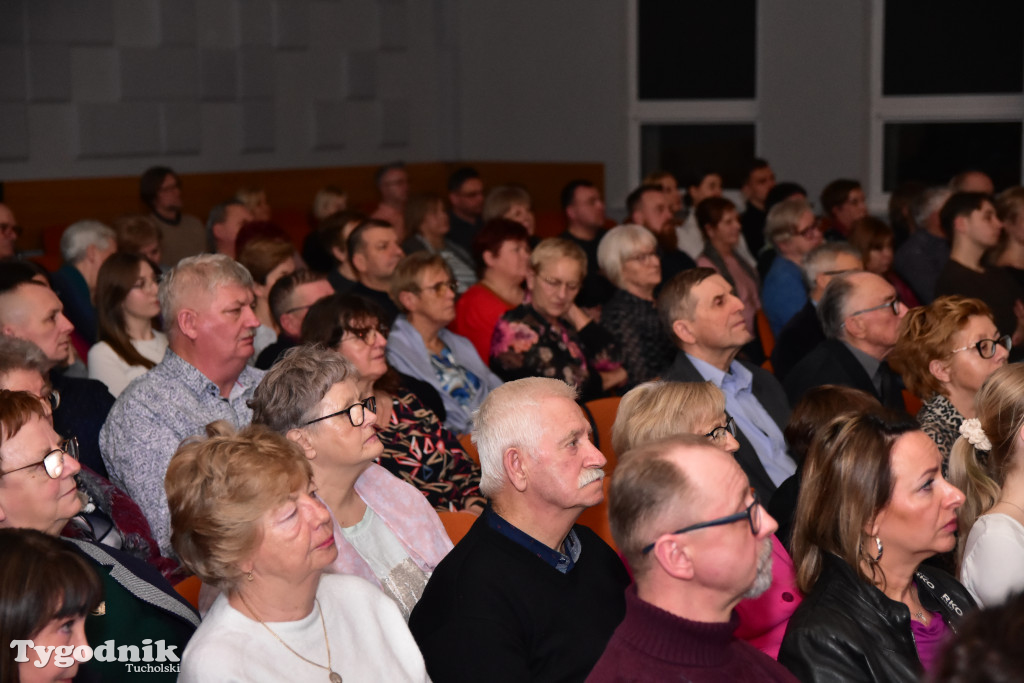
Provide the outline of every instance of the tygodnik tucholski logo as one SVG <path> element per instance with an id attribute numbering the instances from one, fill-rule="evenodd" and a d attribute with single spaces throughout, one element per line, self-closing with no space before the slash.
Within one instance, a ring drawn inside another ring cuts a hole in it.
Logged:
<path id="1" fill-rule="evenodd" d="M 163 639 L 155 641 L 147 638 L 141 641 L 141 645 L 115 645 L 114 640 L 107 640 L 95 649 L 85 645 L 74 647 L 70 645 L 56 646 L 35 646 L 32 640 L 12 640 L 10 646 L 17 650 L 14 661 L 21 663 L 30 661 L 29 650 L 33 651 L 36 655 L 34 666 L 41 668 L 47 666 L 52 657 L 54 666 L 64 668 L 72 666 L 75 662 L 86 662 L 92 659 L 102 662 L 119 662 L 124 664 L 128 673 L 178 673 L 180 659 L 176 651 L 178 645 L 167 646 Z"/>

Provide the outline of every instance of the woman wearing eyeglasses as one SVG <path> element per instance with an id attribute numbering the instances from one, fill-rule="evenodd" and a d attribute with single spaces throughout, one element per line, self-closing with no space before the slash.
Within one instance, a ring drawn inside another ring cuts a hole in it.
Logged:
<path id="1" fill-rule="evenodd" d="M 934 440 L 943 456 L 943 471 L 945 475 L 953 443 L 960 437 L 959 429 L 965 418 L 975 418 L 975 396 L 987 378 L 1007 362 L 1011 345 L 1009 336 L 1001 335 L 994 322 L 990 309 L 982 300 L 955 296 L 944 296 L 936 299 L 930 304 L 909 311 L 902 323 L 897 343 L 889 358 L 889 365 L 901 375 L 907 388 L 925 402 L 916 417 L 923 431 Z"/>
<path id="2" fill-rule="evenodd" d="M 598 398 L 626 384 L 628 376 L 622 365 L 614 337 L 575 305 L 574 300 L 582 285 L 587 269 L 587 256 L 574 242 L 559 238 L 549 238 L 540 242 L 531 255 L 527 280 L 528 302 L 504 314 L 495 327 L 490 354 L 490 368 L 506 382 L 532 376 L 560 379 L 576 387 L 583 402 Z"/>
<path id="3" fill-rule="evenodd" d="M 323 347 L 302 346 L 289 350 L 266 374 L 252 397 L 253 423 L 263 424 L 298 444 L 308 458 L 321 498 L 330 510 L 339 557 L 327 569 L 336 573 L 355 574 L 376 584 L 397 603 L 407 620 L 432 571 L 452 546 L 437 514 L 419 491 L 375 463 L 385 449 L 375 430 L 377 405 L 372 389 L 362 393 L 354 367 L 340 355 Z"/>
<path id="4" fill-rule="evenodd" d="M 20 528 L 33 529 L 56 537 L 70 520 L 82 510 L 82 501 L 74 479 L 80 470 L 72 441 L 61 440 L 53 429 L 43 403 L 33 393 L 2 390 L 0 394 L 0 528 Z M 193 609 L 154 568 L 120 550 L 90 540 L 66 539 L 69 546 L 93 567 L 103 583 L 104 603 L 86 619 L 85 630 L 89 641 L 97 645 L 111 639 L 118 645 L 143 647 L 142 639 L 160 640 L 181 652 L 199 623 L 199 618 Z M 82 665 L 81 670 L 89 673 L 86 680 L 122 680 L 125 675 L 125 664 L 118 662 L 102 662 L 94 659 Z M 176 673 L 148 673 L 156 680 L 175 680 Z"/>
<path id="5" fill-rule="evenodd" d="M 457 284 L 457 293 L 461 294 L 478 281 L 472 257 L 465 248 L 446 238 L 450 228 L 450 221 L 444 202 L 440 196 L 430 193 L 412 196 L 406 204 L 404 215 L 405 228 L 409 237 L 402 244 L 402 249 L 407 255 L 419 252 L 439 255 L 448 265 Z"/>
<path id="6" fill-rule="evenodd" d="M 421 389 L 413 387 L 414 379 L 400 374 L 388 365 L 385 353 L 389 330 L 381 324 L 382 311 L 373 303 L 359 296 L 336 295 L 322 299 L 312 306 L 303 322 L 302 341 L 306 344 L 317 344 L 338 353 L 353 365 L 357 373 L 356 383 L 360 397 L 374 396 L 376 400 L 376 430 L 383 447 L 379 462 L 385 469 L 417 488 L 435 509 L 480 511 L 485 501 L 479 494 L 480 469 L 464 451 L 457 437 L 441 423 L 438 417 L 418 395 Z M 420 382 L 428 391 L 430 386 Z"/>
<path id="7" fill-rule="evenodd" d="M 801 681 L 873 681 L 890 683 L 917 682 L 932 668 L 962 616 L 976 607 L 968 591 L 947 573 L 923 563 L 929 557 L 952 550 L 956 543 L 957 513 L 965 495 L 942 477 L 940 453 L 934 443 L 914 423 L 877 412 L 852 417 L 841 415 L 817 434 L 805 463 L 793 541 L 798 583 L 807 596 L 791 617 L 778 657 Z"/>
<path id="8" fill-rule="evenodd" d="M 491 391 L 502 383 L 500 378 L 487 368 L 469 340 L 448 330 L 447 326 L 455 319 L 455 296 L 456 286 L 452 270 L 440 255 L 418 252 L 401 259 L 390 280 L 390 296 L 401 312 L 396 318 L 387 342 L 387 356 L 390 363 L 399 371 L 431 385 L 441 395 L 446 411 L 445 426 L 457 433 L 468 433 L 472 425 L 472 415 Z"/>

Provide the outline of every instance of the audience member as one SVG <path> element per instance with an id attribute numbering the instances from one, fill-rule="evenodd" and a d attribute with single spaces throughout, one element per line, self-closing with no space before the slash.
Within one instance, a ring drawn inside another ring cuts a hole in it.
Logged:
<path id="1" fill-rule="evenodd" d="M 722 193 L 722 179 L 719 173 L 712 171 L 701 171 L 691 174 L 688 179 L 683 179 L 686 187 L 686 197 L 685 202 L 689 210 L 687 217 L 681 226 L 676 228 L 678 249 L 687 254 L 692 259 L 696 261 L 704 247 L 704 240 L 694 213 L 696 206 L 705 199 L 711 197 L 720 197 Z"/>
<path id="2" fill-rule="evenodd" d="M 1004 234 L 996 260 L 996 264 L 1012 275 L 1019 287 L 1024 288 L 1024 187 L 1012 187 L 1002 192 L 996 199 L 996 205 L 997 215 L 1004 227 Z"/>
<path id="3" fill-rule="evenodd" d="M 968 591 L 948 574 L 921 562 L 931 556 L 951 550 L 956 542 L 956 512 L 965 496 L 940 475 L 941 456 L 933 442 L 911 422 L 897 422 L 873 413 L 852 417 L 842 416 L 831 422 L 814 440 L 806 462 L 794 534 L 794 553 L 799 585 L 807 596 L 792 616 L 778 658 L 801 680 L 830 680 L 916 683 L 936 663 L 944 642 L 961 617 L 976 606 Z"/>
<path id="4" fill-rule="evenodd" d="M 667 281 L 684 270 L 694 267 L 693 257 L 678 247 L 676 232 L 664 193 L 660 185 L 643 185 L 631 192 L 626 199 L 627 215 L 630 223 L 644 227 L 654 235 L 657 241 L 657 255 L 660 261 L 662 278 Z"/>
<path id="5" fill-rule="evenodd" d="M 249 209 L 240 201 L 235 198 L 214 206 L 210 211 L 207 221 L 207 226 L 209 246 L 214 253 L 223 254 L 232 258 L 236 257 L 236 244 L 238 235 L 244 224 L 256 220 Z"/>
<path id="6" fill-rule="evenodd" d="M 304 239 L 301 251 L 302 257 L 307 266 L 313 271 L 326 273 L 336 268 L 337 264 L 331 255 L 331 240 L 325 240 L 320 233 L 324 222 L 329 216 L 347 210 L 347 196 L 343 189 L 329 185 L 320 189 L 315 195 L 310 214 L 310 224 L 312 229 Z M 342 239 L 340 249 L 345 252 L 344 239 Z M 347 265 L 347 258 L 340 260 Z"/>
<path id="7" fill-rule="evenodd" d="M 358 276 L 352 266 L 348 251 L 348 239 L 354 229 L 368 220 L 364 214 L 353 211 L 339 211 L 322 220 L 314 235 L 318 250 L 323 252 L 327 264 L 323 267 L 314 267 L 310 265 L 311 270 L 324 273 L 336 293 L 346 293 L 358 283 Z M 304 256 L 308 250 L 304 248 L 303 259 L 310 263 Z"/>
<path id="8" fill-rule="evenodd" d="M 858 180 L 838 179 L 829 183 L 821 192 L 820 199 L 824 214 L 822 231 L 826 240 L 831 241 L 839 241 L 846 240 L 854 221 L 867 216 L 868 212 L 865 194 Z"/>
<path id="9" fill-rule="evenodd" d="M 0 204 L 0 259 L 6 259 L 14 257 L 16 253 L 16 242 L 21 233 L 21 229 L 18 225 L 12 210 L 4 204 Z"/>
<path id="10" fill-rule="evenodd" d="M 376 400 L 373 394 L 362 395 L 354 366 L 334 351 L 322 347 L 304 346 L 289 350 L 259 384 L 252 401 L 254 423 L 263 424 L 299 445 L 309 462 L 319 494 L 330 513 L 338 556 L 327 571 L 359 576 L 375 584 L 397 604 L 406 620 L 434 569 L 453 546 L 439 518 L 421 492 L 396 477 L 374 462 L 383 452 L 383 445 L 375 434 Z"/>
<path id="11" fill-rule="evenodd" d="M 61 440 L 51 425 L 43 404 L 36 396 L 25 392 L 0 391 L 0 512 L 0 528 L 33 529 L 55 537 L 82 509 L 82 500 L 77 493 L 75 479 L 81 468 L 74 457 L 74 439 Z M 119 645 L 141 648 L 143 636 L 146 643 L 164 641 L 164 648 L 181 650 L 199 624 L 199 617 L 192 608 L 152 566 L 115 548 L 87 540 L 69 539 L 69 543 L 76 554 L 85 560 L 102 581 L 106 613 L 91 613 L 86 620 L 86 633 L 91 642 L 99 644 L 111 639 Z M 93 659 L 81 666 L 91 680 L 110 680 L 124 678 L 124 664 L 116 661 L 103 662 Z M 167 671 L 159 680 L 175 680 L 176 674 Z"/>
<path id="12" fill-rule="evenodd" d="M 469 250 L 446 238 L 449 231 L 449 219 L 442 198 L 435 194 L 425 194 L 412 196 L 406 205 L 405 214 L 405 225 L 409 235 L 402 245 L 403 251 L 408 254 L 420 251 L 440 255 L 445 261 L 452 272 L 457 285 L 457 294 L 462 295 L 477 279 Z"/>
<path id="13" fill-rule="evenodd" d="M 630 579 L 617 556 L 595 533 L 574 523 L 582 510 L 602 502 L 605 458 L 591 443 L 589 423 L 576 402 L 576 390 L 560 380 L 529 378 L 506 384 L 492 392 L 476 416 L 473 436 L 483 465 L 482 491 L 492 502 L 452 552 L 438 565 L 408 623 L 425 657 L 430 678 L 440 681 L 527 681 L 581 680 L 592 668 L 624 613 L 623 591 Z M 459 642 L 457 657 L 450 651 L 453 642 Z"/>
<path id="14" fill-rule="evenodd" d="M 617 468 L 610 490 L 609 518 L 613 535 L 633 573 L 634 583 L 626 592 L 626 614 L 586 681 L 661 681 L 680 679 L 695 681 L 729 680 L 796 681 L 783 666 L 733 635 L 739 621 L 734 609 L 743 599 L 759 597 L 772 585 L 772 533 L 777 527 L 750 487 L 745 474 L 730 457 L 698 436 L 687 435 L 651 442 L 627 453 Z"/>
<path id="15" fill-rule="evenodd" d="M 451 331 L 470 340 L 485 363 L 489 361 L 491 344 L 495 327 L 504 313 L 522 304 L 524 299 L 523 285 L 528 271 L 530 255 L 528 231 L 522 224 L 511 219 L 497 218 L 485 223 L 473 240 L 473 254 L 480 280 L 456 300 L 456 317 L 449 327 Z"/>
<path id="16" fill-rule="evenodd" d="M 949 183 L 949 189 L 952 193 L 965 192 L 974 192 L 989 195 L 993 195 L 995 191 L 994 185 L 990 177 L 985 173 L 976 169 L 970 169 L 953 176 Z"/>
<path id="17" fill-rule="evenodd" d="M 673 174 L 667 171 L 657 170 L 646 175 L 643 179 L 642 184 L 647 185 L 659 185 L 663 190 L 670 211 L 672 215 L 673 226 L 677 226 L 682 224 L 684 217 L 683 212 L 684 208 L 682 195 L 679 189 L 677 180 Z"/>
<path id="18" fill-rule="evenodd" d="M 210 424 L 206 440 L 192 439 L 177 451 L 167 471 L 166 494 L 172 518 L 174 548 L 188 567 L 207 584 L 222 590 L 181 657 L 181 682 L 201 683 L 230 680 L 322 680 L 328 673 L 330 679 L 366 680 L 428 681 L 422 659 L 395 603 L 363 578 L 324 573 L 338 557 L 330 513 L 316 494 L 310 465 L 298 445 L 264 427 L 253 425 L 236 434 L 225 422 Z M 318 653 L 312 660 L 300 653 Z"/>
<path id="19" fill-rule="evenodd" d="M 173 266 L 182 258 L 199 254 L 207 250 L 207 234 L 203 223 L 194 215 L 182 213 L 182 188 L 180 178 L 171 168 L 156 165 L 146 170 L 140 178 L 140 197 L 143 204 L 148 207 L 163 237 L 162 246 L 163 263 Z"/>
<path id="20" fill-rule="evenodd" d="M 380 310 L 365 298 L 348 295 L 335 295 L 322 300 L 313 306 L 303 323 L 302 336 L 304 344 L 320 344 L 342 355 L 354 366 L 358 374 L 358 395 L 376 397 L 377 434 L 384 445 L 384 452 L 379 461 L 383 467 L 414 486 L 424 494 L 432 506 L 440 510 L 477 510 L 484 502 L 479 495 L 480 470 L 464 451 L 456 435 L 443 426 L 444 405 L 431 385 L 396 371 L 388 366 L 385 354 L 388 330 L 380 321 Z"/>
<path id="21" fill-rule="evenodd" d="M 391 278 L 397 265 L 405 254 L 399 245 L 398 234 L 394 228 L 387 224 L 378 220 L 370 219 L 356 226 L 349 235 L 347 243 L 347 255 L 358 280 L 347 292 L 368 298 L 383 309 L 385 318 L 382 322 L 390 326 L 400 311 L 389 296 Z"/>
<path id="22" fill-rule="evenodd" d="M 658 299 L 658 309 L 665 329 L 671 331 L 672 339 L 679 348 L 674 362 L 663 378 L 670 381 L 698 382 L 710 381 L 726 394 L 726 409 L 737 425 L 736 437 L 741 446 L 734 456 L 762 500 L 769 501 L 777 486 L 795 472 L 795 464 L 786 452 L 782 429 L 789 417 L 789 405 L 782 387 L 769 372 L 749 362 L 735 359 L 741 348 L 752 340 L 743 318 L 743 303 L 736 297 L 723 277 L 710 268 L 696 268 L 678 276 L 665 285 Z"/>
<path id="23" fill-rule="evenodd" d="M 601 270 L 616 287 L 615 293 L 602 309 L 602 325 L 615 337 L 628 379 L 625 389 L 659 377 L 672 362 L 674 349 L 662 325 L 656 308 L 654 292 L 662 280 L 656 239 L 652 233 L 638 225 L 625 225 L 612 228 L 602 239 L 597 253 Z"/>
<path id="24" fill-rule="evenodd" d="M 808 299 L 801 272 L 802 260 L 808 253 L 822 242 L 822 234 L 810 205 L 805 199 L 797 197 L 784 200 L 770 208 L 766 221 L 765 238 L 777 253 L 764 279 L 761 298 L 762 306 L 773 333 L 778 335 L 787 322 L 805 305 Z"/>
<path id="25" fill-rule="evenodd" d="M 924 402 L 916 418 L 922 429 L 936 444 L 943 457 L 943 474 L 946 475 L 950 453 L 964 419 L 976 417 L 974 406 L 976 395 L 987 378 L 1000 367 L 1006 364 L 1011 344 L 1009 336 L 999 334 L 988 307 L 981 300 L 952 296 L 942 296 L 926 306 L 910 310 L 900 326 L 898 341 L 889 358 L 890 367 L 901 375 L 908 390 Z"/>
<path id="26" fill-rule="evenodd" d="M 906 242 L 910 235 L 921 227 L 916 224 L 913 213 L 913 204 L 917 199 L 928 187 L 925 183 L 915 180 L 908 180 L 899 184 L 891 193 L 888 206 L 889 224 L 892 228 L 894 236 L 894 247 L 899 248 Z"/>
<path id="27" fill-rule="evenodd" d="M 913 202 L 911 206 L 914 223 L 916 228 L 909 238 L 897 251 L 894 257 L 894 269 L 910 286 L 922 304 L 929 304 L 935 297 L 935 286 L 939 276 L 948 261 L 950 253 L 949 240 L 941 225 L 939 212 L 950 196 L 949 190 L 943 187 L 932 187 L 921 192 Z"/>
<path id="28" fill-rule="evenodd" d="M 100 435 L 103 458 L 112 481 L 126 491 L 141 506 L 164 553 L 171 552 L 169 517 L 163 482 L 168 463 L 183 439 L 203 433 L 206 424 L 221 419 L 240 427 L 249 424 L 252 414 L 247 402 L 264 373 L 246 365 L 253 353 L 253 336 L 259 322 L 253 310 L 253 279 L 246 269 L 225 255 L 206 254 L 183 260 L 161 280 L 159 294 L 169 345 L 162 361 L 126 389 L 114 405 Z"/>
<path id="29" fill-rule="evenodd" d="M 507 381 L 533 376 L 559 378 L 575 386 L 584 401 L 600 397 L 627 382 L 628 377 L 619 359 L 619 352 L 613 336 L 573 303 L 581 287 L 587 268 L 587 258 L 582 249 L 571 241 L 558 238 L 548 238 L 540 243 L 531 255 L 527 286 L 530 296 L 529 302 L 503 314 L 496 326 L 491 348 L 490 367 L 498 376 Z"/>
<path id="30" fill-rule="evenodd" d="M 963 490 L 966 500 L 959 512 L 960 531 L 959 554 L 960 579 L 981 607 L 989 607 L 1005 603 L 1012 594 L 1024 591 L 1024 453 L 1020 435 L 1024 426 L 1024 366 L 1015 363 L 996 370 L 983 384 L 974 401 L 972 413 L 977 416 L 963 420 L 960 436 L 953 446 L 949 464 L 950 481 Z"/>
<path id="31" fill-rule="evenodd" d="M 158 267 L 162 267 L 162 233 L 156 222 L 151 217 L 142 215 L 128 215 L 114 221 L 113 228 L 116 234 L 117 250 L 124 253 L 138 254 L 145 257 Z"/>
<path id="32" fill-rule="evenodd" d="M 407 171 L 403 162 L 397 161 L 378 168 L 375 175 L 375 181 L 380 198 L 380 202 L 375 210 L 371 213 L 370 218 L 387 223 L 394 228 L 399 243 L 403 240 L 406 233 L 404 222 L 404 210 L 409 194 L 410 185 Z"/>
<path id="33" fill-rule="evenodd" d="M 253 341 L 255 351 L 249 363 L 254 366 L 257 356 L 266 348 L 276 342 L 280 331 L 270 309 L 269 300 L 269 293 L 274 284 L 282 277 L 295 272 L 296 266 L 294 248 L 288 240 L 257 238 L 248 242 L 240 251 L 237 258 L 238 262 L 248 270 L 253 279 L 253 289 L 255 297 L 255 313 L 261 325 L 256 329 Z"/>
<path id="34" fill-rule="evenodd" d="M 863 269 L 860 252 L 844 242 L 826 242 L 813 249 L 804 256 L 802 267 L 803 280 L 808 290 L 808 300 L 802 309 L 789 320 L 776 337 L 771 359 L 773 373 L 781 382 L 795 365 L 826 339 L 816 310 L 826 287 L 835 275 Z"/>
<path id="35" fill-rule="evenodd" d="M 318 190 L 314 198 L 311 210 L 312 217 L 316 224 L 319 224 L 329 216 L 338 212 L 347 210 L 347 193 L 342 189 L 333 185 L 326 185 Z"/>
<path id="36" fill-rule="evenodd" d="M 257 368 L 264 370 L 269 369 L 286 350 L 300 343 L 302 322 L 311 306 L 317 301 L 332 294 L 334 290 L 324 275 L 304 269 L 280 277 L 270 289 L 268 296 L 268 304 L 272 316 L 280 331 L 276 341 L 264 349 L 258 356 L 255 364 Z"/>
<path id="37" fill-rule="evenodd" d="M 488 192 L 483 205 L 481 218 L 484 225 L 498 218 L 502 218 L 520 223 L 525 227 L 531 239 L 535 231 L 535 218 L 532 208 L 532 200 L 528 192 L 523 186 L 515 184 L 494 187 Z M 471 246 L 477 242 L 475 237 Z"/>
<path id="38" fill-rule="evenodd" d="M 61 234 L 60 247 L 64 265 L 52 274 L 50 278 L 53 289 L 64 305 L 65 315 L 75 327 L 75 333 L 83 340 L 85 350 L 97 341 L 97 327 L 96 310 L 94 304 L 97 276 L 104 262 L 116 249 L 116 233 L 109 227 L 95 220 L 82 220 L 71 225 Z"/>
<path id="39" fill-rule="evenodd" d="M 906 307 L 900 302 L 892 285 L 877 275 L 861 271 L 836 275 L 826 287 L 818 306 L 818 315 L 826 340 L 792 368 L 785 378 L 784 385 L 791 404 L 798 402 L 810 388 L 827 384 L 833 384 L 852 387 L 871 393 L 888 409 L 905 411 L 900 378 L 890 368 L 886 360 L 898 340 L 900 322 L 907 312 Z"/>
<path id="40" fill-rule="evenodd" d="M 848 234 L 849 244 L 860 251 L 864 270 L 882 276 L 896 289 L 897 295 L 908 308 L 914 308 L 920 305 L 915 293 L 892 268 L 894 258 L 893 243 L 893 230 L 885 222 L 870 215 L 853 221 Z"/>
<path id="41" fill-rule="evenodd" d="M 460 167 L 449 176 L 447 187 L 450 207 L 450 239 L 465 250 L 469 250 L 476 233 L 483 225 L 482 212 L 485 198 L 483 181 L 477 171 L 471 167 Z"/>
<path id="42" fill-rule="evenodd" d="M 746 200 L 746 209 L 740 217 L 742 226 L 742 232 L 751 252 L 756 255 L 760 253 L 765 243 L 764 231 L 768 208 L 766 204 L 769 193 L 776 183 L 775 174 L 768 161 L 760 158 L 754 158 L 748 167 L 746 177 L 741 188 L 741 192 Z"/>
<path id="43" fill-rule="evenodd" d="M 249 211 L 254 221 L 267 222 L 271 221 L 271 208 L 268 202 L 266 192 L 264 188 L 256 186 L 246 186 L 239 189 L 235 195 L 235 199 L 243 204 Z"/>
<path id="44" fill-rule="evenodd" d="M 584 309 L 597 309 L 610 298 L 614 291 L 614 286 L 600 273 L 597 256 L 597 251 L 606 224 L 605 204 L 597 187 L 589 180 L 577 179 L 569 182 L 563 187 L 560 197 L 561 206 L 567 222 L 567 228 L 559 237 L 575 242 L 584 252 L 587 258 L 587 271 L 581 288 L 576 297 L 577 304 Z"/>
<path id="45" fill-rule="evenodd" d="M 97 279 L 96 295 L 99 341 L 90 349 L 88 357 L 89 378 L 101 381 L 115 398 L 121 394 L 131 381 L 142 375 L 162 360 L 168 345 L 167 336 L 154 328 L 154 321 L 159 319 L 160 305 L 158 294 L 159 280 L 152 263 L 143 256 L 132 253 L 115 253 L 108 258 L 101 268 Z"/>

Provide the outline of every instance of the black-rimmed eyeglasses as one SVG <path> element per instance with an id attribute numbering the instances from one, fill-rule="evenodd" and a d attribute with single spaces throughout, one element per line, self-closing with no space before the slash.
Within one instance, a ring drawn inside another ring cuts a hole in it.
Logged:
<path id="1" fill-rule="evenodd" d="M 334 413 L 314 419 L 303 424 L 304 427 L 334 417 L 346 414 L 350 422 L 353 427 L 358 427 L 363 425 L 365 421 L 365 416 L 367 411 L 374 413 L 376 412 L 376 398 L 371 396 Z"/>
<path id="2" fill-rule="evenodd" d="M 751 489 L 751 494 L 753 501 L 744 511 L 727 516 L 699 523 L 671 532 L 666 535 L 677 535 L 705 528 L 729 524 L 744 520 L 748 521 L 752 534 L 756 536 L 759 532 L 761 516 L 756 509 L 761 505 L 755 489 Z M 656 541 L 644 547 L 641 552 L 646 555 L 656 546 Z"/>
<path id="3" fill-rule="evenodd" d="M 984 339 L 967 346 L 952 350 L 950 354 L 953 354 L 970 349 L 976 349 L 981 358 L 986 359 L 991 359 L 995 354 L 998 347 L 1001 346 L 1008 352 L 1012 350 L 1012 340 L 1010 335 L 1004 335 L 996 339 Z"/>
<path id="4" fill-rule="evenodd" d="M 715 443 L 723 443 L 726 439 L 726 435 L 731 434 L 734 438 L 736 435 L 736 427 L 734 419 L 730 416 L 727 416 L 727 420 L 725 425 L 720 425 L 703 435 Z"/>
<path id="5" fill-rule="evenodd" d="M 890 308 L 894 316 L 898 316 L 900 312 L 900 309 L 903 304 L 898 298 L 893 298 L 893 299 L 882 304 L 872 307 L 856 311 L 850 314 L 846 317 L 853 317 L 879 310 Z"/>
<path id="6" fill-rule="evenodd" d="M 378 323 L 377 325 L 361 328 L 352 327 L 347 330 L 353 337 L 344 338 L 340 341 L 345 341 L 353 338 L 357 339 L 365 344 L 369 345 L 374 342 L 374 333 L 379 334 L 382 338 L 386 340 L 390 332 L 390 328 L 386 324 Z"/>
<path id="7" fill-rule="evenodd" d="M 57 479 L 62 475 L 64 468 L 64 455 L 69 456 L 78 461 L 79 457 L 79 450 L 77 438 L 72 437 L 63 441 L 59 447 L 50 451 L 39 461 L 4 472 L 0 472 L 0 477 L 22 470 L 42 465 L 46 473 L 51 479 Z"/>

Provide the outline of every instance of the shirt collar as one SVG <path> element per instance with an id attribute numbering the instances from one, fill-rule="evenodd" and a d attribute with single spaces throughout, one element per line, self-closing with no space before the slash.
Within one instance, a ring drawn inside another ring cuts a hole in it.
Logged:
<path id="1" fill-rule="evenodd" d="M 861 350 L 856 348 L 845 341 L 842 342 L 853 355 L 861 366 L 864 368 L 868 375 L 873 381 L 882 362 L 869 354 Z"/>
<path id="2" fill-rule="evenodd" d="M 574 530 L 570 530 L 563 543 L 567 554 L 562 553 L 533 538 L 504 519 L 490 507 L 484 513 L 487 524 L 493 530 L 529 551 L 537 557 L 561 573 L 566 574 L 573 569 L 581 554 L 581 544 Z"/>
<path id="3" fill-rule="evenodd" d="M 689 360 L 704 379 L 711 382 L 720 388 L 729 387 L 739 391 L 751 388 L 753 375 L 750 371 L 739 362 L 734 360 L 730 364 L 728 372 L 724 372 L 719 368 L 691 355 L 687 354 Z"/>

